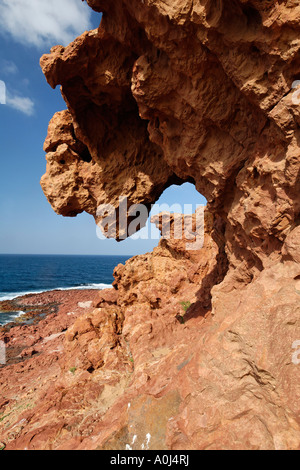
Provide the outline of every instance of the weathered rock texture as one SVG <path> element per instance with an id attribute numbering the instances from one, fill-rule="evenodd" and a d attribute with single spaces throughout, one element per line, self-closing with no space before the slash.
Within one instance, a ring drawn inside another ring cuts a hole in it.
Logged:
<path id="1" fill-rule="evenodd" d="M 300 368 L 293 346 L 300 338 L 300 241 L 299 237 L 300 191 L 300 110 L 293 83 L 300 78 L 300 5 L 299 1 L 225 0 L 88 0 L 88 4 L 103 15 L 99 30 L 84 34 L 66 48 L 58 46 L 40 60 L 50 86 L 61 85 L 68 110 L 55 115 L 50 125 L 45 147 L 48 164 L 41 186 L 56 212 L 71 217 L 85 210 L 95 217 L 98 204 L 109 202 L 118 208 L 119 196 L 127 196 L 130 203 L 154 203 L 166 187 L 174 183 L 192 182 L 208 201 L 204 247 L 197 252 L 186 251 L 183 242 L 163 240 L 153 253 L 134 258 L 115 270 L 115 290 L 102 293 L 92 309 L 68 330 L 61 355 L 59 380 L 40 398 L 17 437 L 8 433 L 14 423 L 4 424 L 6 444 L 11 448 L 148 449 L 300 449 Z M 70 378 L 66 370 L 76 360 L 77 373 Z M 185 315 L 181 301 L 192 304 Z"/>

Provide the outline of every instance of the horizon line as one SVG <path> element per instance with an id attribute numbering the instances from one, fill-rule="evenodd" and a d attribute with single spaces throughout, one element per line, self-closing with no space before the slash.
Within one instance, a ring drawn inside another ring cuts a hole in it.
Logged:
<path id="1" fill-rule="evenodd" d="M 108 256 L 116 256 L 114 257 L 121 256 L 128 256 L 132 257 L 137 255 L 131 254 L 77 254 L 70 254 L 46 253 L 0 253 L 0 256 Z"/>

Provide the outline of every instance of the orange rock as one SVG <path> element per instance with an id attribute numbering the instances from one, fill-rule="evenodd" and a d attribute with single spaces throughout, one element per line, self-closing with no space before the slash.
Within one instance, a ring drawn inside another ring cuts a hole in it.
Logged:
<path id="1" fill-rule="evenodd" d="M 187 251 L 186 240 L 162 239 L 153 253 L 138 256 L 115 268 L 113 289 L 79 301 L 94 301 L 91 308 L 74 312 L 67 297 L 58 314 L 49 315 L 36 326 L 13 328 L 9 333 L 0 331 L 17 363 L 0 369 L 1 411 L 0 436 L 7 449 L 187 449 L 300 449 L 300 402 L 298 346 L 300 342 L 299 305 L 300 254 L 299 250 L 300 174 L 299 132 L 300 114 L 294 87 L 300 72 L 299 51 L 300 7 L 294 2 L 231 1 L 117 0 L 87 0 L 91 7 L 104 13 L 99 30 L 84 33 L 66 48 L 57 45 L 40 62 L 50 86 L 61 85 L 68 110 L 56 114 L 51 121 L 46 141 L 47 169 L 41 185 L 55 212 L 71 217 L 85 211 L 96 217 L 97 205 L 107 202 L 119 208 L 119 196 L 128 196 L 129 204 L 142 203 L 151 206 L 172 183 L 194 182 L 196 187 L 208 200 L 203 247 L 195 252 Z M 39 353 L 32 356 L 18 357 L 29 348 Z M 157 225 L 162 229 L 164 222 L 156 218 Z"/>

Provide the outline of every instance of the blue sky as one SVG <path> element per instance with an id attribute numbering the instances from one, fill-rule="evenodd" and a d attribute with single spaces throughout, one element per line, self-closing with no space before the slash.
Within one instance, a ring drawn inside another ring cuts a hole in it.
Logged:
<path id="1" fill-rule="evenodd" d="M 52 46 L 58 44 L 66 45 L 85 30 L 96 28 L 100 21 L 100 15 L 95 13 L 80 0 L 48 0 L 44 3 L 40 0 L 0 0 L 0 80 L 6 84 L 6 104 L 0 104 L 0 253 L 50 254 L 139 254 L 153 249 L 159 240 L 127 240 L 121 243 L 111 240 L 99 240 L 96 235 L 96 227 L 93 218 L 85 213 L 75 218 L 64 218 L 55 214 L 44 196 L 39 183 L 46 166 L 43 145 L 49 121 L 55 112 L 66 108 L 58 87 L 55 91 L 48 85 L 40 69 L 39 60 L 43 53 L 47 53 Z M 180 187 L 172 187 L 165 191 L 158 203 L 204 204 L 206 200 L 197 193 L 192 185 L 187 184 Z"/>

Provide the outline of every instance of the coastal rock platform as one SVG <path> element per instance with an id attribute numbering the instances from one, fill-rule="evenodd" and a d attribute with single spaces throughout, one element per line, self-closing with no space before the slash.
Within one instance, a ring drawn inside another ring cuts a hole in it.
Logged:
<path id="1" fill-rule="evenodd" d="M 41 182 L 46 198 L 58 214 L 73 217 L 86 211 L 99 223 L 103 220 L 97 214 L 98 205 L 110 202 L 118 213 L 121 197 L 127 197 L 129 207 L 137 203 L 150 207 L 170 185 L 191 182 L 206 200 L 204 247 L 196 251 L 188 251 L 185 240 L 162 239 L 153 252 L 135 257 L 115 269 L 113 288 L 96 294 L 94 300 L 85 292 L 77 303 L 51 313 L 35 325 L 15 326 L 0 337 L 23 360 L 0 369 L 0 440 L 7 449 L 171 449 L 210 449 L 277 450 L 300 449 L 300 110 L 299 89 L 300 67 L 300 1 L 234 0 L 86 0 L 95 11 L 103 13 L 100 28 L 83 34 L 67 47 L 55 46 L 40 61 L 50 87 L 60 86 L 68 109 L 56 113 L 50 123 L 45 144 L 47 167 Z"/>

